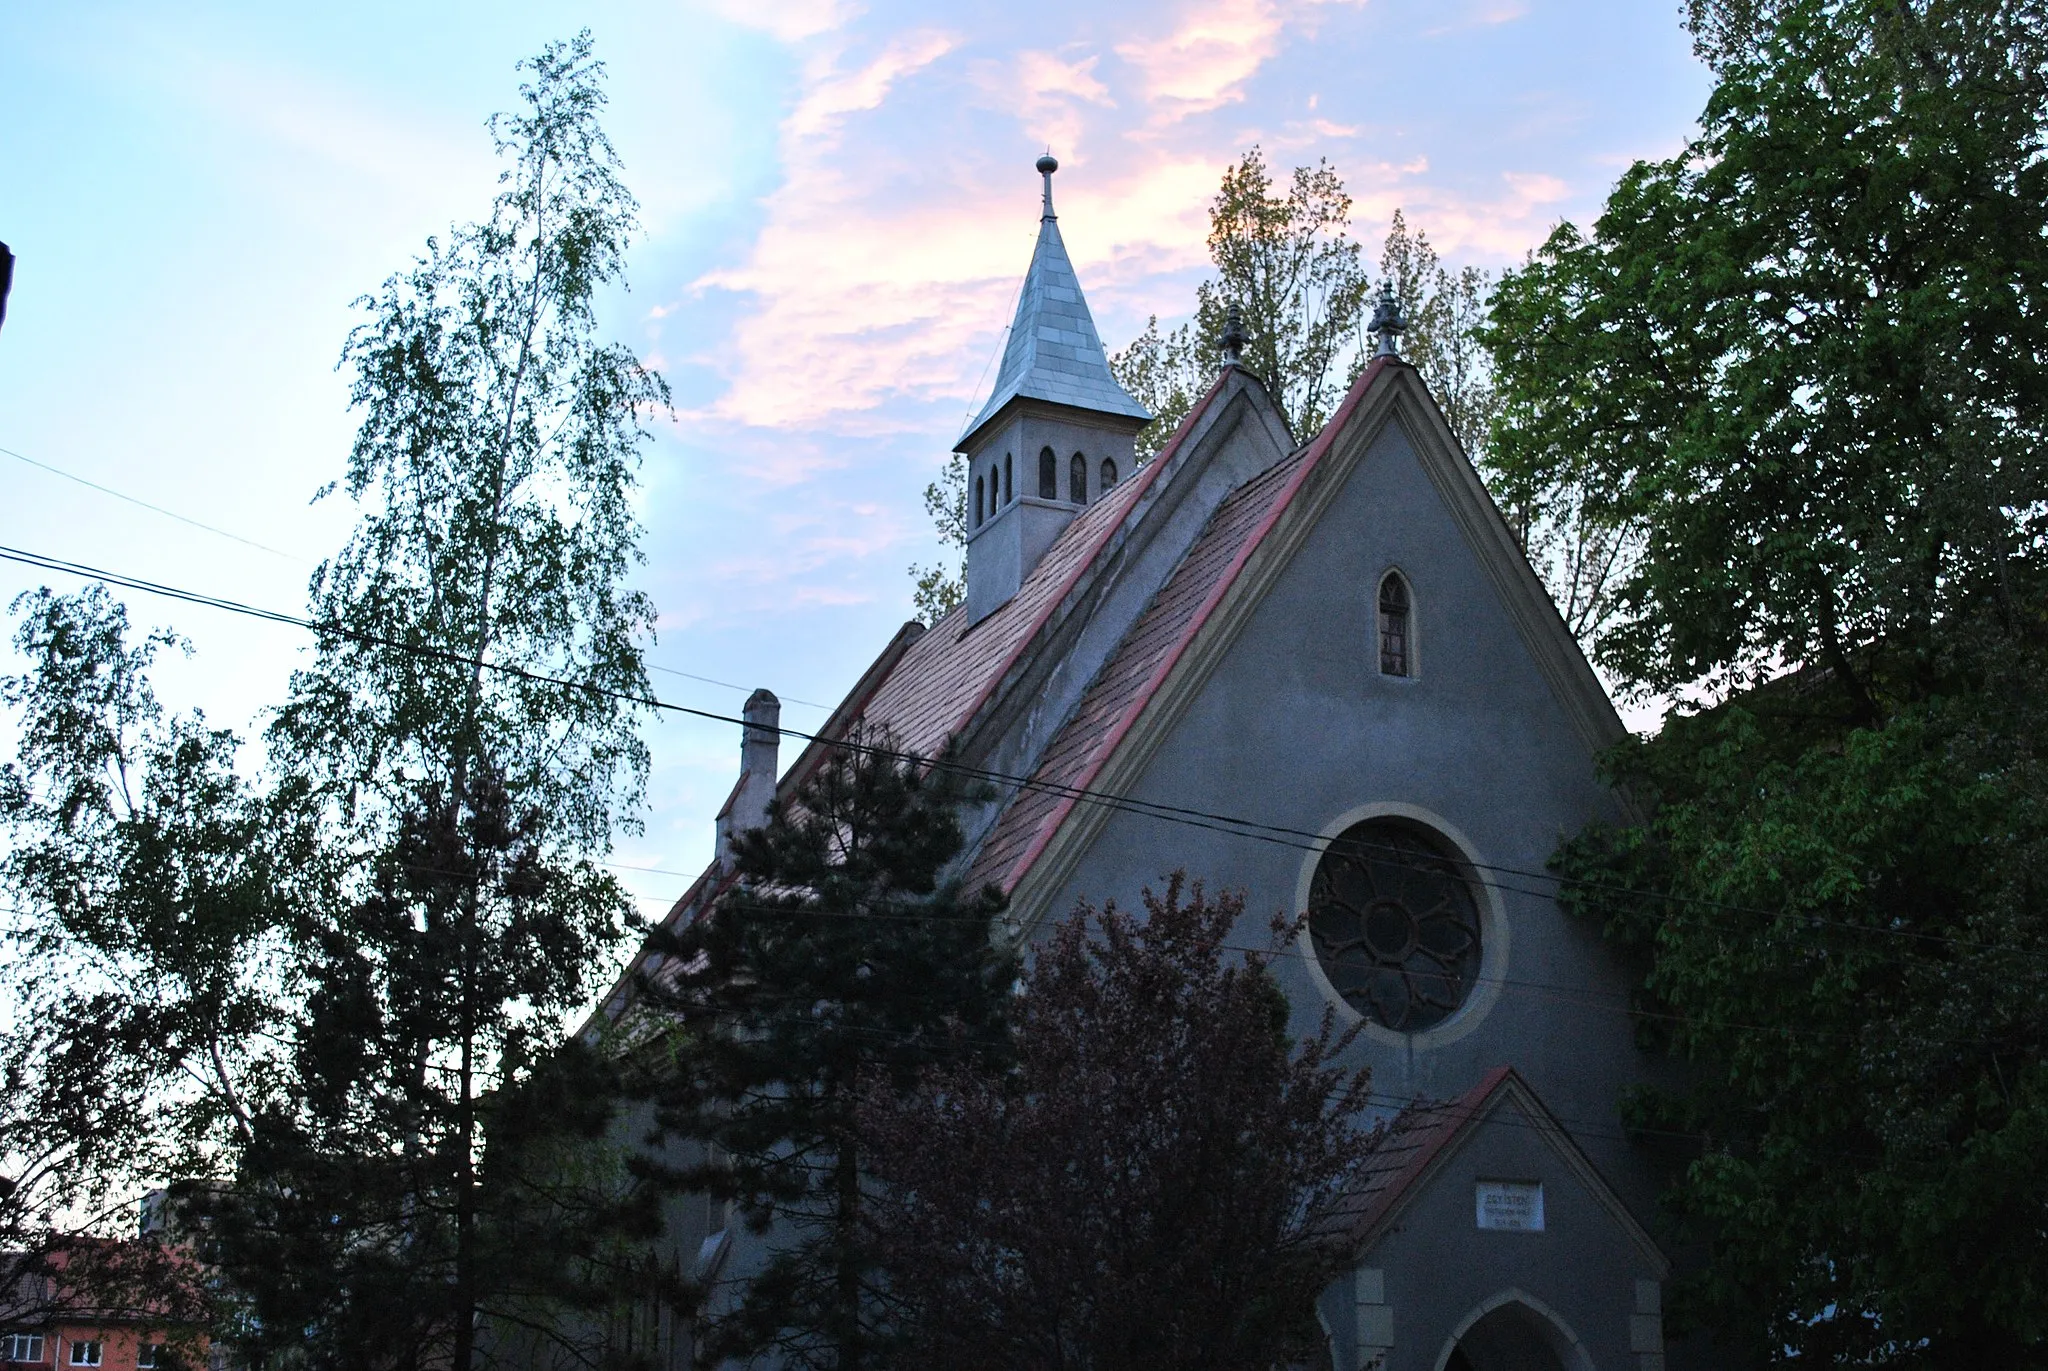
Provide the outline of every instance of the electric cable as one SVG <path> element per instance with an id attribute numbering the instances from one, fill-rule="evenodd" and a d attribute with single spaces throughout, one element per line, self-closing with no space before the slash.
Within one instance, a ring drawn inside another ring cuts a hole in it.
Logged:
<path id="1" fill-rule="evenodd" d="M 535 683 L 583 692 L 624 703 L 746 728 L 763 728 L 739 717 L 548 674 L 455 651 L 430 647 L 144 579 L 0 544 L 0 559 L 63 573 L 261 620 L 300 628 L 321 635 L 450 664 L 477 668 Z M 971 779 L 1041 791 L 1127 813 L 1306 851 L 1326 851 L 1333 840 L 1305 830 L 1189 807 L 1139 799 L 969 765 L 943 757 L 931 758 L 882 746 L 778 725 L 771 731 L 821 746 L 929 767 Z M 1773 920 L 1787 918 L 1809 925 L 1977 950 L 2034 954 L 2024 949 L 1902 928 L 1887 927 L 1584 880 L 1504 865 L 1463 861 L 1472 868 L 1589 891 L 1657 902 L 1726 910 Z M 1622 911 L 1640 916 L 1648 911 Z"/>

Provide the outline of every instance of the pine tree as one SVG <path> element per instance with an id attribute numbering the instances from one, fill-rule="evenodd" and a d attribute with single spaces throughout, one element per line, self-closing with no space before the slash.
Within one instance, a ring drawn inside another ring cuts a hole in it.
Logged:
<path id="1" fill-rule="evenodd" d="M 707 1311 L 701 1361 L 774 1353 L 787 1365 L 850 1371 L 875 1364 L 883 1345 L 875 1311 L 876 1272 L 861 1225 L 863 1153 L 854 1107 L 863 1080 L 908 1086 L 922 1068 L 961 1049 L 1000 1054 L 1013 962 L 993 941 L 1003 901 L 994 890 L 963 891 L 947 874 L 963 844 L 949 772 L 894 756 L 884 736 L 860 734 L 832 753 L 790 799 L 773 805 L 767 825 L 737 835 L 730 858 L 736 882 L 705 916 L 656 942 L 668 968 L 642 986 L 642 1022 L 662 1025 L 668 1057 L 655 1096 L 657 1135 L 695 1144 L 699 1161 L 667 1170 L 666 1182 L 732 1204 L 752 1231 L 769 1235 L 775 1251 L 734 1303 Z"/>

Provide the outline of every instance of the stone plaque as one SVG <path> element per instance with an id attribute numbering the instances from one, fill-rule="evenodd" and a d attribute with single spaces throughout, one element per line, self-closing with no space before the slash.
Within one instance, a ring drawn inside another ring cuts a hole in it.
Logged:
<path id="1" fill-rule="evenodd" d="M 1476 1227 L 1483 1230 L 1539 1232 L 1544 1230 L 1544 1211 L 1543 1190 L 1540 1182 L 1524 1182 L 1481 1180 L 1475 1186 Z"/>

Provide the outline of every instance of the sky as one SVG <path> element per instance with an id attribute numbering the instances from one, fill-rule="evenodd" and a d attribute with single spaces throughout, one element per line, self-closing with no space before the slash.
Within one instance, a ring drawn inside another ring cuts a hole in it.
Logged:
<path id="1" fill-rule="evenodd" d="M 1681 147 L 1709 90 L 1669 0 L 1043 0 L 1031 4 L 746 0 L 678 4 L 356 3 L 344 6 L 7 2 L 0 56 L 0 236 L 19 257 L 0 348 L 0 544 L 290 612 L 302 610 L 312 565 L 342 542 L 353 517 L 345 499 L 312 497 L 341 472 L 354 427 L 337 358 L 360 296 L 406 265 L 428 236 L 485 215 L 497 172 L 484 120 L 516 99 L 518 59 L 587 26 L 609 71 L 608 129 L 643 208 L 626 289 L 603 299 L 601 327 L 668 377 L 676 404 L 643 457 L 644 586 L 660 612 L 652 680 L 663 699 L 728 714 L 762 684 L 782 697 L 786 726 L 815 726 L 911 612 L 909 565 L 938 555 L 920 497 L 985 392 L 1037 228 L 1040 152 L 1055 151 L 1061 228 L 1106 344 L 1185 318 L 1205 267 L 1206 205 L 1224 168 L 1257 143 L 1277 169 L 1329 159 L 1354 195 L 1354 232 L 1374 253 L 1396 206 L 1456 265 L 1513 266 L 1562 219 L 1588 223 L 1627 164 Z M 711 857 L 713 814 L 737 775 L 738 729 L 670 715 L 656 722 L 645 830 L 620 841 L 621 874 L 651 916 Z M 177 629 L 193 647 L 159 672 L 167 702 L 253 732 L 307 646 L 298 630 L 131 593 L 133 620 Z M 0 562 L 0 596 L 76 580 Z"/>

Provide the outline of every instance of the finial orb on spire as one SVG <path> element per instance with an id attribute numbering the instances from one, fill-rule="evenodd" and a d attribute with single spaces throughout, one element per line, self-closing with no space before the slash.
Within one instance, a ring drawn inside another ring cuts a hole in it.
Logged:
<path id="1" fill-rule="evenodd" d="M 1057 171 L 1059 163 L 1049 152 L 1037 160 L 1035 167 L 1038 172 L 1048 176 Z"/>

